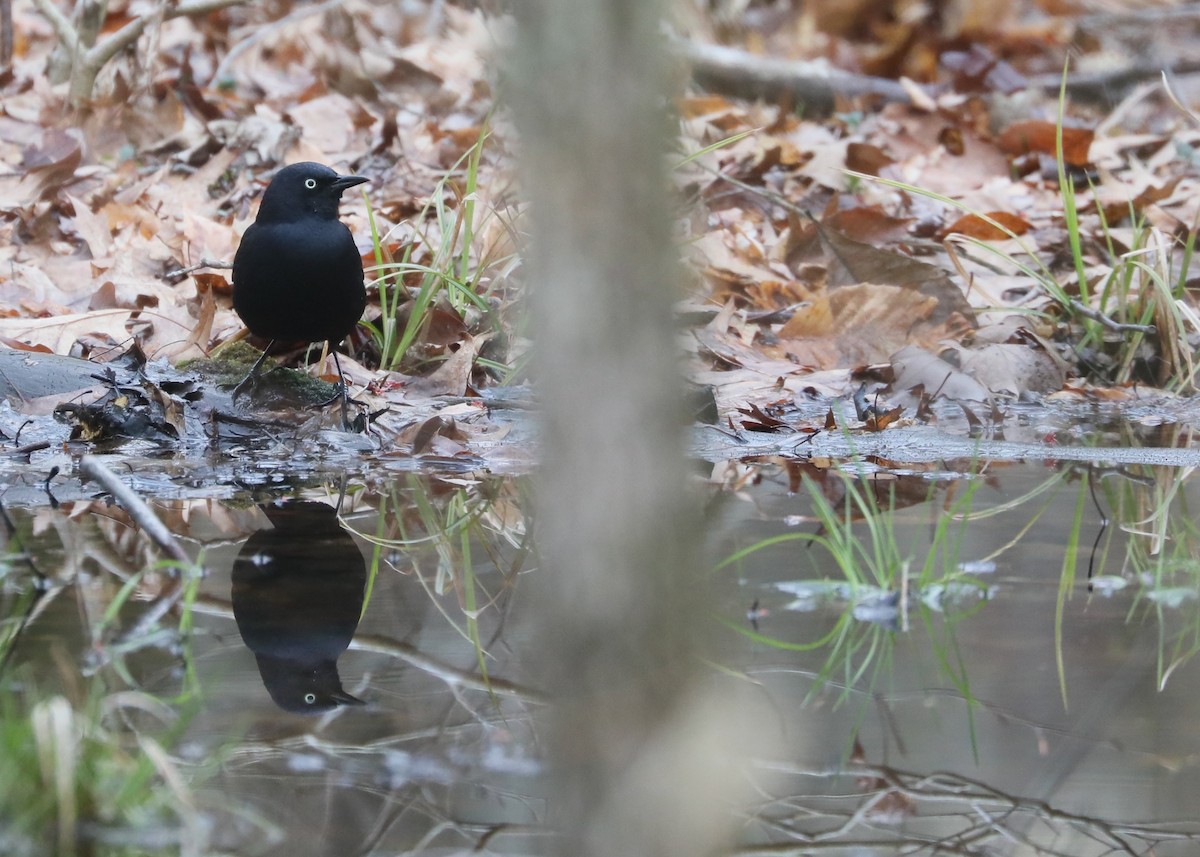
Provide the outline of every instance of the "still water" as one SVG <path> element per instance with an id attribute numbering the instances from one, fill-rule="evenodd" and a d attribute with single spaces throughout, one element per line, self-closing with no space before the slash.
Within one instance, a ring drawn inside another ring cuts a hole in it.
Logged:
<path id="1" fill-rule="evenodd" d="M 314 482 L 214 499 L 158 499 L 150 504 L 205 573 L 174 570 L 120 508 L 97 498 L 5 507 L 10 538 L 3 570 L 1 700 L 6 751 L 0 762 L 0 850 L 7 854 L 228 854 L 251 855 L 549 853 L 552 801 L 536 718 L 548 702 L 539 691 L 528 579 L 539 574 L 528 485 L 522 477 L 422 472 L 380 484 Z M 1200 676 L 1193 656 L 1200 645 L 1200 533 L 1192 517 L 1196 488 L 1190 471 L 1150 466 L 1111 469 L 1049 463 L 907 469 L 881 462 L 831 465 L 764 457 L 696 466 L 696 486 L 704 492 L 707 563 L 696 579 L 712 593 L 712 682 L 755 702 L 760 718 L 728 729 L 767 729 L 773 751 L 744 759 L 750 803 L 728 809 L 737 822 L 736 854 L 1200 854 Z"/>

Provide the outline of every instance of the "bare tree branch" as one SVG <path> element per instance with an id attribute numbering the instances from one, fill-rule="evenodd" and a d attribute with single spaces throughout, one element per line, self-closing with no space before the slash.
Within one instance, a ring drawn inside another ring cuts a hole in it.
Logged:
<path id="1" fill-rule="evenodd" d="M 196 17 L 246 2 L 246 0 L 195 0 L 136 18 L 92 46 L 83 31 L 66 17 L 51 0 L 34 0 L 35 6 L 51 25 L 64 48 L 72 57 L 70 100 L 74 106 L 80 106 L 92 97 L 96 78 L 105 64 L 121 51 L 133 45 L 152 22 L 180 17 Z M 98 19 L 102 22 L 104 15 L 100 14 Z"/>
<path id="2" fill-rule="evenodd" d="M 74 26 L 66 16 L 49 0 L 34 0 L 34 4 L 38 10 L 47 20 L 64 48 L 74 54 L 77 44 L 77 34 Z"/>

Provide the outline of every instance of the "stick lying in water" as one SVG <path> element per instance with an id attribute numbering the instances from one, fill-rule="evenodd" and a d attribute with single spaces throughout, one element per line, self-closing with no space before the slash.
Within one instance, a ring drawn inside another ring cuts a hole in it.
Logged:
<path id="1" fill-rule="evenodd" d="M 86 455 L 80 460 L 79 469 L 82 476 L 100 484 L 130 516 L 139 527 L 163 550 L 174 560 L 189 568 L 193 562 L 176 540 L 174 536 L 156 515 L 150 507 L 110 469 L 94 456 Z"/>

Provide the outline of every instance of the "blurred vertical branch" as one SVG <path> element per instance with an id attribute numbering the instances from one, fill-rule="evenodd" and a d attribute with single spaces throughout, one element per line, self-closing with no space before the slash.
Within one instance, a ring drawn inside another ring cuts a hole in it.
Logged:
<path id="1" fill-rule="evenodd" d="M 663 167 L 672 112 L 659 3 L 649 0 L 524 0 L 516 5 L 519 35 L 509 63 L 508 98 L 515 108 L 524 159 L 523 180 L 534 226 L 531 251 L 538 382 L 543 404 L 543 465 L 539 480 L 539 547 L 546 566 L 540 577 L 545 683 L 555 695 L 549 741 L 558 773 L 553 818 L 564 834 L 562 854 L 708 854 L 720 847 L 729 813 L 721 790 L 737 779 L 721 769 L 721 706 L 700 692 L 696 625 L 706 621 L 702 574 L 697 573 L 696 518 L 687 492 L 680 383 L 672 311 L 680 275 L 672 243 L 669 186 Z"/>
<path id="2" fill-rule="evenodd" d="M 14 44 L 13 39 L 12 0 L 0 0 L 0 69 L 8 69 L 12 66 Z"/>

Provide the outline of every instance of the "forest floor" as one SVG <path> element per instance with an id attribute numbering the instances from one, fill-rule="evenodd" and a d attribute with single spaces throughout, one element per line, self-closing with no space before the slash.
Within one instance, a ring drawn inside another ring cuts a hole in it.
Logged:
<path id="1" fill-rule="evenodd" d="M 1170 3 L 1089 14 L 1060 3 L 960 0 L 905 14 L 906 3 L 742 3 L 680 13 L 668 45 L 690 77 L 674 101 L 679 134 L 669 163 L 677 192 L 685 290 L 680 303 L 691 378 L 716 398 L 705 417 L 736 442 L 746 431 L 787 435 L 837 426 L 876 431 L 916 421 L 1003 428 L 1008 402 L 1080 407 L 1132 402 L 1147 425 L 1188 423 L 1199 322 L 1189 262 L 1200 204 L 1195 149 L 1200 130 L 1162 82 L 1167 69 L 1183 103 L 1200 91 L 1189 64 L 1200 8 Z M 116 377 L 87 383 L 106 410 L 122 395 L 118 366 L 192 366 L 246 335 L 230 301 L 229 261 L 275 168 L 308 159 L 370 177 L 361 197 L 349 193 L 341 210 L 363 253 L 371 304 L 342 361 L 357 399 L 388 446 L 452 457 L 500 434 L 478 394 L 526 381 L 522 194 L 513 153 L 520 147 L 497 84 L 511 25 L 504 17 L 446 4 L 237 4 L 162 20 L 136 3 L 112 4 L 97 46 L 136 26 L 141 35 L 103 65 L 86 99 L 78 95 L 80 67 L 50 83 L 73 25 L 45 0 L 15 9 L 16 57 L 2 84 L 0 203 L 0 341 L 15 349 L 115 362 Z M 11 394 L 6 431 L 28 416 L 55 412 L 88 441 L 135 423 L 81 419 L 79 390 Z M 150 384 L 133 405 L 169 437 L 200 397 Z M 246 416 L 201 377 L 210 392 L 201 420 Z M 317 375 L 332 380 L 332 363 L 318 361 Z"/>

